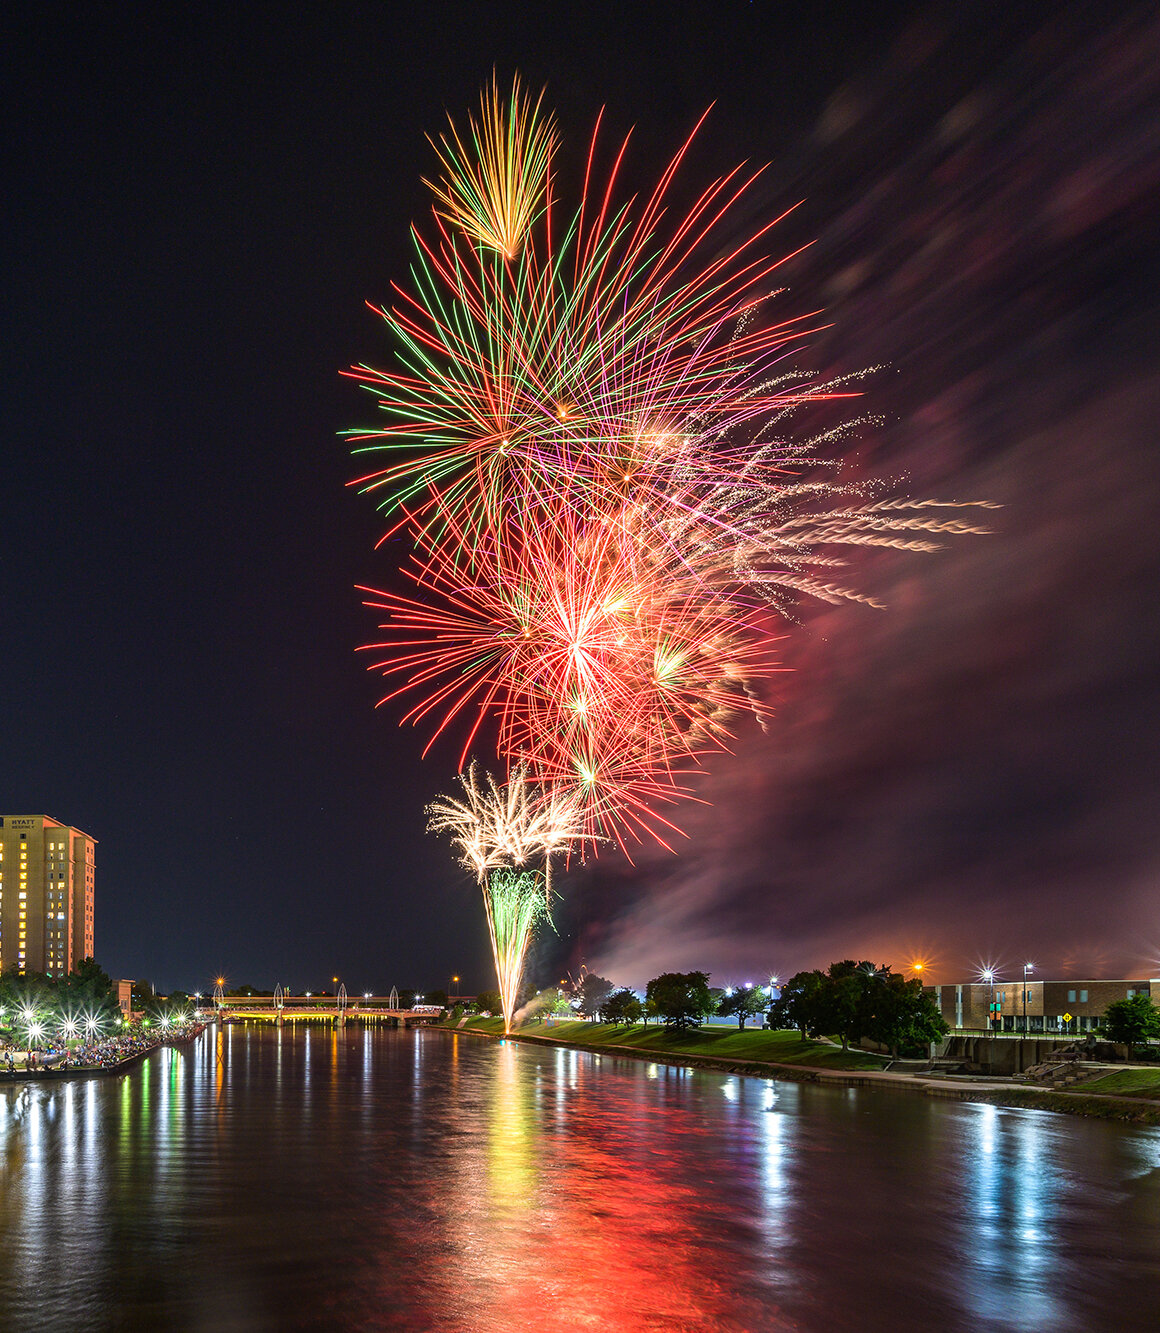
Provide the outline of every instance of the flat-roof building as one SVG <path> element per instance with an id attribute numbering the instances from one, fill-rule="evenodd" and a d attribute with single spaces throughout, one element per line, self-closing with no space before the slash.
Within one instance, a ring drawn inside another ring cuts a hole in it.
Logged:
<path id="1" fill-rule="evenodd" d="M 64 976 L 94 951 L 94 878 L 95 838 L 43 815 L 0 815 L 0 970 L 43 973 L 55 978 Z"/>
<path id="2" fill-rule="evenodd" d="M 929 986 L 923 991 L 932 997 L 951 1029 L 1039 1034 L 1088 1032 L 1098 1030 L 1107 1007 L 1112 1003 L 1141 993 L 1160 1005 L 1160 979 L 1082 980 L 1052 980 L 1017 977 Z"/>

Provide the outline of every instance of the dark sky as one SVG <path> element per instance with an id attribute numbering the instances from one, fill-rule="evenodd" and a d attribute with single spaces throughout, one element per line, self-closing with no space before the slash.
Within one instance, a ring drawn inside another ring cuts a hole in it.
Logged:
<path id="1" fill-rule="evenodd" d="M 680 856 L 605 857 L 567 877 L 559 933 L 537 951 L 542 977 L 581 961 L 629 984 L 671 967 L 703 967 L 721 981 L 867 955 L 897 963 L 925 951 L 949 980 L 984 960 L 1096 975 L 1160 975 L 1156 586 L 1160 572 L 1156 238 L 1160 224 L 1160 30 L 1145 7 L 940 6 L 724 4 L 324 6 L 317 9 L 10 6 L 4 17 L 5 197 L 0 803 L 5 813 L 48 813 L 98 838 L 97 956 L 110 972 L 194 990 L 221 969 L 235 981 L 319 988 L 337 971 L 351 989 L 488 983 L 486 939 L 475 890 L 424 828 L 424 803 L 449 787 L 458 751 L 399 728 L 353 649 L 376 635 L 354 586 L 390 578 L 375 510 L 345 486 L 357 470 L 335 433 L 367 417 L 343 366 L 390 359 L 384 328 L 366 309 L 407 273 L 409 223 L 424 214 L 432 154 L 423 137 L 474 105 L 493 68 L 546 87 L 566 139 L 582 145 L 602 104 L 615 132 L 637 126 L 627 177 L 646 188 L 707 104 L 717 103 L 688 170 L 701 181 L 747 157 L 773 164 L 745 220 L 806 200 L 775 244 L 817 243 L 787 271 L 787 300 L 835 321 L 801 359 L 823 373 L 877 366 L 860 409 L 881 419 L 849 445 L 851 475 L 896 477 L 898 493 L 1001 501 L 992 533 L 931 556 L 880 554 L 858 561 L 853 575 L 890 608 L 807 608 L 785 634 L 777 719 L 713 765 Z"/>

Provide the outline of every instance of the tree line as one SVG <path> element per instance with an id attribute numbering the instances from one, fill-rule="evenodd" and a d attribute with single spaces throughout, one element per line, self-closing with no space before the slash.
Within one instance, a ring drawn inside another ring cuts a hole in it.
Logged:
<path id="1" fill-rule="evenodd" d="M 771 1011 L 771 1021 L 777 1027 L 797 1029 L 803 1037 L 838 1036 L 844 1049 L 867 1038 L 889 1049 L 896 1058 L 903 1048 L 919 1048 L 946 1035 L 950 1031 L 932 998 L 924 994 L 921 981 L 894 973 L 890 966 L 845 960 L 831 964 L 830 969 L 799 972 L 787 981 Z"/>
<path id="2" fill-rule="evenodd" d="M 842 960 L 824 970 L 801 971 L 787 981 L 776 998 L 765 986 L 743 986 L 715 992 L 710 986 L 708 972 L 666 972 L 648 981 L 643 998 L 630 988 L 618 988 L 608 979 L 588 972 L 570 992 L 558 987 L 527 998 L 531 1013 L 580 1014 L 586 1018 L 616 1025 L 656 1022 L 677 1030 L 696 1028 L 714 1014 L 736 1017 L 741 1030 L 749 1020 L 764 1016 L 770 1028 L 797 1029 L 804 1038 L 839 1038 L 844 1049 L 867 1038 L 887 1048 L 897 1057 L 902 1050 L 921 1049 L 950 1031 L 932 999 L 923 993 L 921 981 L 896 974 L 889 965 Z M 474 1002 L 476 1012 L 499 1012 L 499 996 L 485 991 Z"/>

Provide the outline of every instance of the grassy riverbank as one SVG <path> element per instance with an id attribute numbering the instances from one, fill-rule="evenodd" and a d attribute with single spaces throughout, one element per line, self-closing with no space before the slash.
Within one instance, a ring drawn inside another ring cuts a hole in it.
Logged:
<path id="1" fill-rule="evenodd" d="M 581 1048 L 615 1053 L 618 1049 L 649 1052 L 660 1057 L 686 1056 L 703 1057 L 734 1063 L 768 1063 L 831 1070 L 877 1070 L 883 1068 L 884 1058 L 862 1051 L 843 1052 L 832 1044 L 801 1039 L 795 1031 L 743 1030 L 714 1026 L 678 1032 L 657 1024 L 622 1026 L 579 1021 L 562 1021 L 549 1023 L 534 1022 L 516 1030 L 518 1036 L 530 1036 Z M 496 1035 L 503 1034 L 503 1019 L 471 1019 L 460 1029 Z"/>
<path id="2" fill-rule="evenodd" d="M 619 1052 L 638 1058 L 653 1055 L 659 1060 L 683 1060 L 760 1076 L 840 1079 L 843 1074 L 882 1070 L 887 1060 L 863 1051 L 844 1052 L 830 1043 L 802 1040 L 795 1031 L 736 1030 L 714 1026 L 679 1033 L 657 1025 L 628 1027 L 573 1021 L 550 1023 L 534 1022 L 516 1030 L 514 1036 L 612 1054 Z M 1160 1071 L 1129 1069 L 1112 1072 L 1075 1091 L 1057 1091 L 1017 1085 L 985 1088 L 964 1083 L 937 1082 L 905 1073 L 886 1073 L 861 1083 L 1014 1107 L 1116 1120 L 1141 1125 L 1160 1125 Z M 470 1018 L 462 1027 L 444 1023 L 446 1028 L 494 1037 L 503 1036 L 503 1020 Z"/>
<path id="3" fill-rule="evenodd" d="M 1136 1097 L 1160 1100 L 1160 1069 L 1129 1068 L 1106 1074 L 1082 1084 L 1076 1091 L 1088 1094 L 1105 1094 L 1120 1097 Z"/>
<path id="4" fill-rule="evenodd" d="M 1160 1125 L 1160 1103 L 1130 1100 L 1131 1094 L 1105 1095 L 1088 1095 L 1084 1092 L 1059 1092 L 1027 1087 L 1014 1087 L 1009 1090 L 982 1092 L 970 1099 L 1006 1107 L 1053 1111 L 1073 1115 L 1121 1121 L 1137 1125 Z M 1154 1090 L 1153 1095 L 1160 1095 L 1160 1090 Z"/>

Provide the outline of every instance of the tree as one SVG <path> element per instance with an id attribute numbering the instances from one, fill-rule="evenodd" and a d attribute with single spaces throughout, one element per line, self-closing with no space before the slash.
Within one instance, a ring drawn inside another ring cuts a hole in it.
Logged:
<path id="1" fill-rule="evenodd" d="M 885 969 L 866 991 L 864 997 L 865 1011 L 860 1017 L 861 1033 L 889 1047 L 895 1059 L 903 1048 L 923 1046 L 946 1035 L 949 1030 L 932 998 L 923 993 L 921 980 L 917 978 L 908 980 Z"/>
<path id="2" fill-rule="evenodd" d="M 65 979 L 65 984 L 71 989 L 84 990 L 95 999 L 107 996 L 115 998 L 115 986 L 111 977 L 98 965 L 93 957 L 89 956 L 79 961 Z"/>
<path id="3" fill-rule="evenodd" d="M 765 988 L 749 986 L 735 988 L 727 991 L 718 1005 L 718 1012 L 723 1015 L 737 1017 L 739 1030 L 744 1030 L 746 1019 L 753 1018 L 767 1010 L 770 1004 Z"/>
<path id="4" fill-rule="evenodd" d="M 1109 1004 L 1104 1015 L 1104 1034 L 1110 1041 L 1126 1044 L 1130 1047 L 1143 1042 L 1149 1037 L 1160 1036 L 1160 1012 L 1147 995 L 1138 994 Z"/>
<path id="5" fill-rule="evenodd" d="M 479 993 L 474 1002 L 473 1007 L 476 1013 L 494 1015 L 502 1012 L 502 1002 L 498 991 L 484 991 Z"/>
<path id="6" fill-rule="evenodd" d="M 448 996 L 444 990 L 435 990 L 423 993 L 423 1002 L 432 1005 L 438 1005 L 445 1010 L 448 1006 Z"/>
<path id="7" fill-rule="evenodd" d="M 80 961 L 58 986 L 57 993 L 62 1007 L 72 1013 L 84 1013 L 92 1017 L 109 1021 L 119 1010 L 116 984 L 91 956 Z"/>
<path id="8" fill-rule="evenodd" d="M 798 1030 L 803 1040 L 817 1033 L 817 1021 L 821 1013 L 821 994 L 827 983 L 826 975 L 818 970 L 797 973 L 782 986 L 780 998 L 772 1005 L 770 1012 L 770 1024 L 779 1029 L 793 1028 Z"/>
<path id="9" fill-rule="evenodd" d="M 848 1050 L 850 1041 L 859 1042 L 863 1036 L 869 1035 L 868 1027 L 874 1002 L 874 986 L 882 984 L 891 971 L 887 965 L 876 967 L 868 961 L 856 962 L 850 959 L 831 964 L 826 975 L 826 983 L 820 990 L 821 1011 L 818 1016 L 818 1026 L 826 1035 L 840 1035 L 843 1050 Z"/>
<path id="10" fill-rule="evenodd" d="M 615 988 L 611 981 L 592 973 L 587 973 L 583 978 L 579 989 L 580 1011 L 586 1018 L 595 1019 L 601 1015 L 605 1002 Z"/>
<path id="11" fill-rule="evenodd" d="M 679 1029 L 698 1027 L 714 1010 L 715 1004 L 708 987 L 708 974 L 701 972 L 663 974 L 649 981 L 646 990 L 646 1000 L 650 1009 L 665 1020 L 666 1025 Z"/>
<path id="12" fill-rule="evenodd" d="M 640 1021 L 643 1011 L 642 1002 L 631 989 L 621 989 L 615 991 L 603 1002 L 602 1015 L 605 1021 L 615 1025 L 631 1025 Z"/>
<path id="13" fill-rule="evenodd" d="M 540 1015 L 545 1014 L 555 1016 L 574 1015 L 572 1005 L 568 997 L 560 987 L 552 986 L 537 992 L 532 996 L 528 1003 L 534 1006 L 535 1012 Z"/>
<path id="14" fill-rule="evenodd" d="M 773 1025 L 797 1027 L 803 1037 L 839 1036 L 844 1050 L 867 1036 L 891 1048 L 896 1056 L 901 1048 L 936 1040 L 948 1031 L 932 999 L 924 995 L 919 979 L 908 980 L 892 972 L 889 966 L 846 960 L 832 964 L 826 972 L 816 971 L 797 974 L 787 982 L 771 1011 Z"/>

